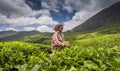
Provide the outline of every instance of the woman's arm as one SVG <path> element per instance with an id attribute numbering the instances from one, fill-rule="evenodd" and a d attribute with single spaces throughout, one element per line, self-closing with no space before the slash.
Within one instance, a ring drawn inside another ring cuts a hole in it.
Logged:
<path id="1" fill-rule="evenodd" d="M 55 34 L 53 37 L 53 38 L 55 45 L 61 46 L 65 46 L 64 43 L 58 40 L 58 34 Z"/>

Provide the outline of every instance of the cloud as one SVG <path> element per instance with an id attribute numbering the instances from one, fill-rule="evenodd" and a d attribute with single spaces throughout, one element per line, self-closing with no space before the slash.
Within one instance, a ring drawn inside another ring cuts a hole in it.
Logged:
<path id="1" fill-rule="evenodd" d="M 107 7 L 115 3 L 116 2 L 120 1 L 120 0 L 51 0 L 53 1 L 49 0 L 41 0 L 41 4 L 43 8 L 58 12 L 60 12 L 60 9 L 67 10 L 68 12 L 72 12 L 77 11 L 77 12 L 82 10 L 85 9 L 89 4 L 89 6 L 93 6 L 94 4 L 96 10 L 97 9 L 102 9 Z"/>
<path id="2" fill-rule="evenodd" d="M 26 27 L 22 29 L 25 31 L 31 31 L 36 29 L 33 27 Z"/>
<path id="3" fill-rule="evenodd" d="M 32 13 L 32 9 L 26 4 L 25 4 L 24 0 L 0 0 L 0 13 L 4 14 L 4 15 L 12 17 L 25 16 L 30 16 Z"/>
<path id="4" fill-rule="evenodd" d="M 68 12 L 79 11 L 85 8 L 86 4 L 89 4 L 90 2 L 90 0 L 89 0 L 85 2 L 85 0 L 74 0 L 76 1 L 72 0 L 65 0 L 65 2 L 63 6 L 62 4 L 63 9 L 67 10 Z"/>
<path id="5" fill-rule="evenodd" d="M 53 1 L 47 0 L 42 0 L 41 4 L 44 9 L 47 9 L 51 11 L 59 12 L 60 6 L 58 6 L 59 2 L 59 0 L 51 0 Z"/>
<path id="6" fill-rule="evenodd" d="M 91 4 L 91 0 L 74 0 L 76 1 L 72 0 L 51 0 L 53 1 L 47 0 L 41 0 L 41 4 L 43 8 L 51 10 L 51 11 L 60 12 L 60 10 L 67 10 L 68 12 L 79 11 L 85 8 L 86 5 Z"/>
<path id="7" fill-rule="evenodd" d="M 53 28 L 49 26 L 45 25 L 41 25 L 43 26 L 39 26 L 35 28 L 36 27 L 25 27 L 24 26 L 23 31 L 29 31 L 36 30 L 40 32 L 53 32 Z"/>
<path id="8" fill-rule="evenodd" d="M 52 17 L 46 16 L 47 15 L 42 15 L 42 16 L 38 18 L 32 17 L 26 17 L 12 18 L 8 18 L 5 16 L 0 14 L 0 23 L 3 23 L 7 24 L 5 23 L 10 24 L 14 26 L 19 26 L 26 25 L 37 24 L 44 25 L 42 24 L 47 25 L 53 25 L 58 24 L 58 22 L 53 20 Z"/>
<path id="9" fill-rule="evenodd" d="M 36 27 L 38 28 L 35 30 L 42 32 L 53 32 L 53 28 L 43 25 L 43 26 Z"/>
<path id="10" fill-rule="evenodd" d="M 41 9 L 43 10 L 33 11 L 33 16 L 44 15 L 50 16 L 50 14 L 49 10 L 45 9 Z"/>
<path id="11" fill-rule="evenodd" d="M 58 22 L 53 20 L 51 16 L 50 18 L 50 13 L 49 9 L 43 9 L 35 11 L 30 8 L 25 2 L 24 0 L 19 0 L 21 1 L 17 0 L 2 0 L 4 1 L 0 1 L 0 23 L 3 24 L 9 24 L 13 27 L 20 26 L 25 26 L 35 24 L 45 25 L 44 26 L 40 26 L 36 28 L 38 29 L 35 29 L 35 27 L 30 27 L 20 28 L 23 30 L 28 31 L 32 30 L 37 30 L 43 32 L 47 32 L 48 30 L 48 32 L 52 31 L 52 28 L 51 28 L 46 25 L 52 25 L 50 26 L 58 24 Z M 11 30 L 18 31 L 16 27 L 16 29 L 14 28 L 8 28 L 10 27 L 3 29 L 1 28 L 0 30 Z M 37 18 L 36 17 L 36 16 L 41 16 Z M 55 12 L 55 9 L 54 10 Z"/>
<path id="12" fill-rule="evenodd" d="M 23 17 L 33 16 L 40 15 L 49 15 L 50 17 L 50 13 L 49 10 L 45 9 L 37 10 L 39 11 L 32 10 L 32 8 L 27 4 L 26 4 L 24 0 L 0 0 L 0 13 L 8 17 L 14 18 Z"/>
<path id="13" fill-rule="evenodd" d="M 95 3 L 96 1 L 96 7 L 99 8 L 103 8 L 101 9 L 108 7 L 113 4 L 119 1 L 120 1 L 120 0 L 95 0 L 97 1 L 93 0 Z"/>
<path id="14" fill-rule="evenodd" d="M 94 15 L 89 12 L 85 11 L 81 11 L 79 12 L 78 12 L 74 15 L 76 16 L 73 16 L 72 20 L 65 22 L 64 23 L 64 31 L 72 30 L 73 28 L 81 24 L 86 21 L 86 19 L 90 18 L 90 17 Z M 88 17 L 88 15 L 89 15 L 89 16 Z"/>
<path id="15" fill-rule="evenodd" d="M 32 7 L 36 6 L 36 4 L 31 1 L 24 0 Z"/>
<path id="16" fill-rule="evenodd" d="M 77 11 L 77 12 L 82 10 L 86 8 L 87 5 L 91 5 L 89 6 L 95 5 L 95 9 L 99 9 L 102 8 L 102 9 L 109 6 L 118 1 L 120 1 L 120 0 L 74 0 L 76 1 L 72 0 L 51 0 L 53 1 L 49 0 L 39 0 L 41 1 L 41 5 L 43 9 L 36 11 L 32 10 L 30 6 L 24 2 L 26 1 L 24 0 L 0 0 L 0 13 L 1 13 L 7 16 L 11 17 L 15 17 L 28 16 L 32 16 L 41 14 L 41 15 L 43 14 L 50 15 L 50 11 L 49 13 L 50 10 L 57 12 L 60 12 L 61 9 L 66 10 L 69 12 Z M 28 3 L 32 5 L 33 6 L 34 6 L 32 2 L 33 1 L 28 1 Z M 93 2 L 95 3 L 92 3 Z"/>

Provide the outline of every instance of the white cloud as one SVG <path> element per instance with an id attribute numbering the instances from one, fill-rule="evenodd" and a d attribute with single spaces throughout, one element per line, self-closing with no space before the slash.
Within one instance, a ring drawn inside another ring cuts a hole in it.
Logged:
<path id="1" fill-rule="evenodd" d="M 5 24 L 3 23 L 7 24 L 5 23 L 10 24 L 14 26 L 26 25 L 37 24 L 44 25 L 42 24 L 47 25 L 54 25 L 58 23 L 58 22 L 53 20 L 52 17 L 46 16 L 47 15 L 42 15 L 42 16 L 38 18 L 32 17 L 26 17 L 12 18 L 8 18 L 5 16 L 0 14 L 0 23 L 1 23 Z"/>
<path id="2" fill-rule="evenodd" d="M 4 15 L 0 14 L 0 23 L 5 24 L 9 24 L 14 27 L 17 26 L 25 26 L 34 24 L 47 25 L 51 25 L 52 26 L 58 24 L 58 22 L 53 20 L 52 17 L 46 15 L 42 15 L 42 16 L 38 18 L 32 17 L 26 17 L 12 18 L 8 18 Z M 47 26 L 39 26 L 41 27 L 37 27 L 37 29 L 33 27 L 29 27 L 21 28 L 21 31 L 23 28 L 24 31 L 28 31 L 37 30 L 41 32 L 53 32 L 53 29 Z M 19 31 L 13 28 L 6 28 L 2 30 L 7 30 L 5 31 L 10 30 Z"/>
<path id="3" fill-rule="evenodd" d="M 35 23 L 46 24 L 46 25 L 48 24 L 51 25 L 49 24 L 53 25 L 58 24 L 58 22 L 53 20 L 52 17 L 51 17 L 44 15 L 38 18 L 39 19 L 35 21 L 37 22 L 33 22 Z"/>
<path id="4" fill-rule="evenodd" d="M 51 0 L 53 1 L 47 0 L 43 0 L 41 3 L 42 7 L 44 8 L 52 11 L 59 12 L 60 7 L 58 6 L 59 2 L 59 0 Z"/>
<path id="5" fill-rule="evenodd" d="M 83 0 L 74 0 L 76 1 L 72 0 L 51 0 L 53 1 L 47 0 L 40 0 L 42 1 L 41 4 L 43 8 L 51 10 L 51 11 L 60 12 L 59 10 L 61 9 L 66 10 L 70 13 L 71 12 L 75 11 L 79 11 L 85 8 L 86 3 L 87 4 L 92 4 L 90 2 L 92 1 L 90 0 L 85 1 Z"/>
<path id="6" fill-rule="evenodd" d="M 64 23 L 64 31 L 71 30 L 84 22 L 98 12 L 99 11 L 92 12 L 92 9 L 91 11 L 83 10 L 84 11 L 80 11 L 76 13 L 75 14 L 72 19 L 72 20 L 65 22 Z"/>
<path id="7" fill-rule="evenodd" d="M 43 26 L 36 27 L 38 28 L 35 30 L 42 32 L 53 32 L 53 28 L 43 25 Z"/>
<path id="8" fill-rule="evenodd" d="M 72 7 L 70 6 L 64 6 L 63 8 L 69 12 L 69 13 L 73 11 Z"/>
<path id="9" fill-rule="evenodd" d="M 5 15 L 12 17 L 26 16 L 30 16 L 32 13 L 32 9 L 23 1 L 25 0 L 0 0 L 0 12 Z"/>
<path id="10" fill-rule="evenodd" d="M 41 10 L 35 11 L 33 11 L 33 16 L 44 15 L 50 16 L 50 14 L 49 10 L 45 9 Z"/>
<path id="11" fill-rule="evenodd" d="M 37 28 L 33 27 L 25 27 L 24 26 L 23 31 L 29 31 L 36 30 L 40 32 L 53 32 L 53 28 L 50 27 L 46 25 L 41 25 L 43 26 L 38 26 Z"/>
<path id="12" fill-rule="evenodd" d="M 74 0 L 76 1 L 72 0 L 65 0 L 65 2 L 62 7 L 64 7 L 62 8 L 68 11 L 68 12 L 79 11 L 83 8 L 81 8 L 82 5 L 81 0 Z"/>
<path id="13" fill-rule="evenodd" d="M 9 24 L 14 27 L 17 26 L 25 26 L 34 24 L 47 25 L 54 25 L 58 24 L 58 22 L 53 20 L 51 16 L 50 18 L 50 13 L 49 9 L 43 9 L 35 11 L 30 8 L 25 2 L 24 0 L 0 0 L 0 23 L 5 24 Z M 20 28 L 26 31 L 37 30 L 43 32 L 47 32 L 48 30 L 48 32 L 52 31 L 52 28 L 45 26 L 41 26 L 36 29 L 34 27 L 30 27 Z M 4 29 L 2 30 L 11 30 L 18 31 L 14 28 L 6 28 Z M 41 16 L 39 18 L 35 18 L 35 16 L 39 16 L 37 15 Z M 51 8 L 52 9 L 53 9 L 57 11 L 57 9 Z"/>
<path id="14" fill-rule="evenodd" d="M 45 9 L 43 9 L 36 11 L 32 10 L 29 5 L 26 4 L 24 0 L 0 0 L 0 13 L 6 15 L 4 16 L 8 16 L 12 18 L 25 17 L 33 16 L 31 17 L 38 15 L 46 15 L 50 16 L 50 14 L 49 10 Z"/>
<path id="15" fill-rule="evenodd" d="M 31 31 L 36 29 L 33 27 L 26 27 L 22 29 L 25 31 Z"/>
<path id="16" fill-rule="evenodd" d="M 28 1 L 26 0 L 28 4 L 32 7 L 36 6 L 36 4 L 31 1 Z"/>
<path id="17" fill-rule="evenodd" d="M 51 7 L 46 3 L 48 2 L 43 2 L 42 0 L 41 5 L 42 3 L 42 7 L 49 9 Z"/>

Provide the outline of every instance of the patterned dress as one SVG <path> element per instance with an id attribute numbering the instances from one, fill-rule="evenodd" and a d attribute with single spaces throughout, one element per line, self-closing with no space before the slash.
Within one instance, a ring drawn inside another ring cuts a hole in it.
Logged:
<path id="1" fill-rule="evenodd" d="M 53 51 L 57 49 L 62 49 L 64 46 L 64 35 L 58 31 L 57 31 L 53 34 L 52 38 L 51 51 Z"/>

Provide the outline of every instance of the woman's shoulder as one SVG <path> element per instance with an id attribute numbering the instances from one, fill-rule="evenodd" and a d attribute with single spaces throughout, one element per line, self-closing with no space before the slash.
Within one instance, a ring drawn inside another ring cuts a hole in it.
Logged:
<path id="1" fill-rule="evenodd" d="M 58 34 L 58 32 L 56 32 L 52 35 L 55 36 L 59 35 Z"/>

